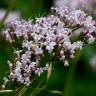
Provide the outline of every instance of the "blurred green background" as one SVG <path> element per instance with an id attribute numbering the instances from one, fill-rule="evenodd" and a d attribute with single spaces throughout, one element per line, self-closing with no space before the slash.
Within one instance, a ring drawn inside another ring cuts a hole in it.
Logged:
<path id="1" fill-rule="evenodd" d="M 61 92 L 63 92 L 64 96 L 96 96 L 96 68 L 93 69 L 90 64 L 89 62 L 93 55 L 96 54 L 96 43 L 95 43 L 84 47 L 84 49 L 82 51 L 78 52 L 75 59 L 70 61 L 70 66 L 68 67 L 64 67 L 62 63 L 58 62 L 57 63 L 52 65 L 52 71 L 51 76 L 46 86 L 46 89 L 40 91 L 36 90 L 34 91 L 34 87 L 35 89 L 42 78 L 43 78 L 43 81 L 41 82 L 45 83 L 46 79 L 46 73 L 42 74 L 38 79 L 38 80 L 34 82 L 27 88 L 25 93 L 21 96 L 63 96 L 57 92 L 52 91 L 53 90 L 57 90 Z M 22 18 L 26 19 L 26 20 L 35 18 L 36 17 L 45 16 L 48 14 L 50 14 L 50 8 L 53 4 L 53 1 L 51 0 L 0 0 L 0 9 L 8 10 L 9 7 L 12 1 L 14 1 L 12 5 L 12 10 L 10 11 L 17 11 L 20 13 L 21 17 Z M 8 69 L 8 66 L 6 62 L 8 59 L 12 59 L 13 58 L 11 46 L 8 42 L 7 43 L 3 36 L 0 36 L 0 89 L 1 87 L 3 78 Z M 5 93 L 1 94 L 0 92 L 0 96 L 15 96 L 14 93 Z M 33 95 L 33 91 L 35 92 L 36 91 L 40 93 Z M 11 85 L 11 88 L 14 88 L 14 85 Z M 1 12 L 0 14 L 1 16 Z M 50 91 L 48 91 L 49 89 Z M 17 96 L 19 96 L 18 94 Z"/>

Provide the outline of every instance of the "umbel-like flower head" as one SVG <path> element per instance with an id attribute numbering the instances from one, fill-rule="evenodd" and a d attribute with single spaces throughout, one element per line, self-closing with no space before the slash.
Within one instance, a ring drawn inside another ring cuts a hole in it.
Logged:
<path id="1" fill-rule="evenodd" d="M 68 60 L 70 58 L 74 58 L 75 56 L 75 54 L 78 49 L 81 50 L 83 46 L 83 45 L 94 42 L 95 40 L 94 33 L 95 35 L 96 29 L 96 24 L 92 17 L 87 15 L 87 14 L 80 10 L 72 10 L 68 7 L 64 6 L 61 6 L 57 8 L 52 7 L 52 14 L 45 17 L 36 18 L 36 22 L 32 22 L 32 20 L 27 21 L 23 20 L 16 20 L 7 24 L 5 29 L 3 32 L 5 35 L 7 40 L 12 44 L 13 44 L 14 52 L 15 55 L 16 53 L 16 57 L 14 61 L 15 63 L 15 67 L 9 60 L 8 62 L 10 70 L 10 73 L 9 78 L 12 78 L 13 81 L 17 81 L 22 83 L 26 85 L 29 85 L 31 82 L 32 78 L 32 74 L 37 74 L 38 76 L 45 71 L 48 70 L 48 66 L 54 62 L 56 62 L 51 59 L 45 61 L 47 62 L 43 65 L 41 63 L 43 57 L 47 54 L 51 57 L 61 61 L 64 62 L 64 66 L 68 66 L 69 65 Z M 78 37 L 80 38 L 75 40 L 72 37 L 74 36 L 74 32 L 80 33 Z M 17 42 L 20 41 L 19 43 Z"/>

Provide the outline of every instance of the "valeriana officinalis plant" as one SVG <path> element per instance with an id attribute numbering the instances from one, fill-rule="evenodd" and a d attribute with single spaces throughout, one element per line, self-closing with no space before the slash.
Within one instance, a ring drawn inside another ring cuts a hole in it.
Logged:
<path id="1" fill-rule="evenodd" d="M 28 86 L 30 85 L 33 76 L 36 75 L 40 76 L 44 71 L 47 71 L 50 65 L 51 64 L 57 60 L 64 63 L 64 66 L 69 66 L 69 62 L 68 61 L 69 59 L 73 59 L 75 57 L 76 51 L 80 50 L 87 44 L 89 44 L 95 42 L 95 37 L 94 37 L 96 30 L 96 23 L 94 19 L 90 16 L 84 12 L 80 10 L 72 9 L 66 6 L 62 6 L 58 7 L 52 7 L 51 10 L 51 14 L 45 17 L 35 18 L 35 20 L 27 20 L 29 21 L 21 20 L 15 20 L 7 24 L 4 29 L 3 32 L 7 40 L 12 44 L 14 51 L 15 57 L 14 61 L 12 61 L 8 60 L 7 62 L 9 66 L 9 69 L 10 73 L 7 78 L 5 76 L 4 79 L 4 84 L 3 86 L 4 88 L 9 80 L 7 79 L 12 79 L 13 82 L 16 81 Z M 41 62 L 44 56 L 46 56 L 47 53 L 49 57 L 43 65 L 42 62 Z M 78 38 L 76 39 L 74 39 L 74 32 L 79 32 Z"/>

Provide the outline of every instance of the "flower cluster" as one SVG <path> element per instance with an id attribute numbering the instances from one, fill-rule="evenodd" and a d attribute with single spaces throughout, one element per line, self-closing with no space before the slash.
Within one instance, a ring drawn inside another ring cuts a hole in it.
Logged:
<path id="1" fill-rule="evenodd" d="M 96 0 L 54 0 L 54 6 L 59 7 L 60 6 L 64 6 L 62 5 L 70 6 L 73 10 L 75 8 L 76 9 L 85 10 L 94 15 L 96 15 L 96 10 L 95 3 L 96 5 Z"/>
<path id="2" fill-rule="evenodd" d="M 10 13 L 6 19 L 4 23 L 7 23 L 12 21 L 16 19 L 20 19 L 21 17 L 21 16 L 20 12 L 16 11 L 14 11 L 10 12 Z M 6 12 L 6 10 L 2 9 L 0 9 L 0 22 L 2 20 Z"/>
<path id="3" fill-rule="evenodd" d="M 10 76 L 8 77 L 12 78 L 13 81 L 16 80 L 26 85 L 29 85 L 31 82 L 32 73 L 38 74 L 39 75 L 45 71 L 48 70 L 48 65 L 49 67 L 50 62 L 53 62 L 51 58 L 51 57 L 56 58 L 61 61 L 64 62 L 64 66 L 68 66 L 69 65 L 68 60 L 70 58 L 74 58 L 77 50 L 81 50 L 84 44 L 87 43 L 91 43 L 95 41 L 95 37 L 93 35 L 95 34 L 96 30 L 95 22 L 92 17 L 87 15 L 87 14 L 80 10 L 71 10 L 70 8 L 63 6 L 56 8 L 52 7 L 52 14 L 46 17 L 44 17 L 36 18 L 36 21 L 34 22 L 31 20 L 27 21 L 23 20 L 16 20 L 7 24 L 5 30 L 3 31 L 8 41 L 13 44 L 14 52 L 15 55 L 16 53 L 16 57 L 13 64 L 9 61 L 8 62 L 10 70 Z M 46 54 L 46 52 L 50 56 L 48 61 L 46 61 L 46 64 L 41 66 L 40 64 L 42 60 L 42 59 Z M 72 33 L 73 35 L 76 30 L 78 33 L 78 29 L 80 31 L 79 38 L 80 39 L 73 40 L 72 37 Z"/>

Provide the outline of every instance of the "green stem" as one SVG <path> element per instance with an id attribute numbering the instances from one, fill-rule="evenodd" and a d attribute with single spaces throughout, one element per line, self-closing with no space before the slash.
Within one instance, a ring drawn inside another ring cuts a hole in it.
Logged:
<path id="1" fill-rule="evenodd" d="M 41 91 L 45 88 L 40 88 L 40 87 L 42 83 L 42 79 L 40 82 L 32 92 L 30 95 L 31 96 L 37 96 L 40 92 Z"/>
<path id="2" fill-rule="evenodd" d="M 15 3 L 15 0 L 11 0 L 11 2 L 8 9 L 7 10 L 3 18 L 0 22 L 0 32 L 2 28 L 4 23 L 8 16 L 13 7 Z"/>
<path id="3" fill-rule="evenodd" d="M 6 93 L 13 92 L 13 90 L 0 90 L 0 93 Z"/>
<path id="4" fill-rule="evenodd" d="M 25 87 L 24 85 L 23 88 L 17 91 L 20 91 L 16 93 L 18 94 L 15 94 L 15 96 L 23 96 L 23 95 L 27 89 L 26 85 Z"/>

